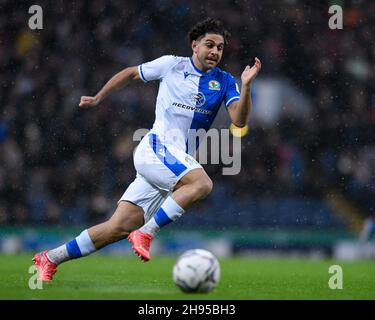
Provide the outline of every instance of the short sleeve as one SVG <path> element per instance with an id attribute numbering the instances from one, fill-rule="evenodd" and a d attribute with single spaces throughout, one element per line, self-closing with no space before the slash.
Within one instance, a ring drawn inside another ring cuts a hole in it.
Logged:
<path id="1" fill-rule="evenodd" d="M 233 102 L 240 99 L 240 91 L 238 85 L 235 80 L 234 77 L 228 74 L 228 81 L 227 90 L 225 94 L 224 103 L 225 101 L 225 106 L 227 107 Z"/>
<path id="2" fill-rule="evenodd" d="M 176 64 L 178 57 L 171 55 L 166 55 L 152 61 L 144 63 L 138 66 L 138 72 L 141 79 L 145 82 L 162 79 L 165 74 Z"/>

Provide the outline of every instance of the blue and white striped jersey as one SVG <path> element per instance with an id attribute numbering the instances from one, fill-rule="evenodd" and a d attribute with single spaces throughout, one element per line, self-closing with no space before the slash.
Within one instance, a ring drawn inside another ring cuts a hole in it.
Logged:
<path id="1" fill-rule="evenodd" d="M 199 129 L 204 129 L 207 131 L 211 126 L 223 101 L 226 107 L 240 98 L 240 91 L 233 76 L 217 67 L 204 74 L 194 64 L 192 58 L 167 55 L 150 62 L 144 63 L 138 66 L 138 71 L 141 79 L 145 82 L 156 80 L 160 80 L 159 90 L 156 103 L 156 116 L 151 133 L 155 133 L 160 139 L 163 144 L 171 144 L 186 152 L 189 141 L 190 133 Z"/>

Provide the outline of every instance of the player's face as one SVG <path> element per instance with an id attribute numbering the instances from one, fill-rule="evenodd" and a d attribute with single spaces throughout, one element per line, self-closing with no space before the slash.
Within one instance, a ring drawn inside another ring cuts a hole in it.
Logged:
<path id="1" fill-rule="evenodd" d="M 216 34 L 207 34 L 199 40 L 193 41 L 192 46 L 193 52 L 195 57 L 197 61 L 197 67 L 203 71 L 207 71 L 217 66 L 220 61 L 222 57 L 224 46 L 224 39 L 222 35 Z"/>

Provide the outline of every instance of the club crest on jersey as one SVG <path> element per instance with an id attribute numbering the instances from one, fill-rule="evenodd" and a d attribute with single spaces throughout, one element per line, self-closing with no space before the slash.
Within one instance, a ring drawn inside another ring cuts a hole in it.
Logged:
<path id="1" fill-rule="evenodd" d="M 196 104 L 194 105 L 200 106 L 204 105 L 204 104 L 206 101 L 205 95 L 203 93 L 199 92 L 197 93 L 195 93 L 191 95 L 192 102 Z"/>
<path id="2" fill-rule="evenodd" d="M 209 81 L 208 85 L 210 90 L 220 90 L 221 88 L 221 87 L 219 82 L 215 80 L 210 80 L 212 81 Z"/>

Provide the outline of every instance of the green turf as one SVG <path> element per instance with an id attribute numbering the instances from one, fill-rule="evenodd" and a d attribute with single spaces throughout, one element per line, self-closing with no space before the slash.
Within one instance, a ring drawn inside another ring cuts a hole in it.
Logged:
<path id="1" fill-rule="evenodd" d="M 240 258 L 220 259 L 221 269 L 221 281 L 215 291 L 209 294 L 184 294 L 172 283 L 171 272 L 175 259 L 170 257 L 155 257 L 148 263 L 142 263 L 135 257 L 111 257 L 96 254 L 92 256 L 66 263 L 61 265 L 52 283 L 45 283 L 42 290 L 29 290 L 28 282 L 32 274 L 27 273 L 31 263 L 31 255 L 6 256 L 0 254 L 0 299 L 180 299 L 330 299 L 375 299 L 375 262 L 340 262 L 328 260 L 318 261 L 295 259 L 256 259 Z M 331 290 L 328 286 L 329 277 L 328 268 L 334 264 L 339 264 L 343 270 L 343 290 Z"/>

